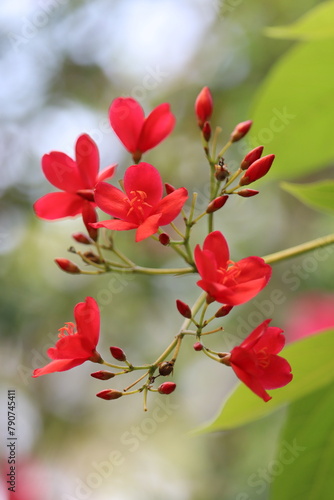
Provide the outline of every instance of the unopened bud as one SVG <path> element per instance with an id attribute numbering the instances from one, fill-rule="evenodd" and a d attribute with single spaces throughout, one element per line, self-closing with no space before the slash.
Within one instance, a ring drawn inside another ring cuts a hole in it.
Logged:
<path id="1" fill-rule="evenodd" d="M 261 178 L 267 174 L 276 156 L 272 154 L 273 155 L 268 155 L 259 159 L 252 163 L 248 169 L 247 169 L 242 177 L 239 182 L 239 186 L 247 185 Z"/>
<path id="2" fill-rule="evenodd" d="M 170 241 L 170 238 L 168 234 L 166 233 L 161 233 L 159 236 L 159 240 L 161 244 L 165 246 L 169 245 Z"/>
<path id="3" fill-rule="evenodd" d="M 203 350 L 203 344 L 201 342 L 198 342 L 194 343 L 193 347 L 195 351 L 199 351 Z"/>
<path id="4" fill-rule="evenodd" d="M 96 223 L 98 219 L 96 211 L 94 207 L 91 203 L 87 202 L 88 203 L 85 203 L 82 211 L 82 215 L 83 221 L 90 237 L 93 241 L 97 241 L 98 237 L 98 229 L 91 226 L 90 224 Z"/>
<path id="5" fill-rule="evenodd" d="M 189 319 L 192 317 L 192 313 L 190 307 L 186 304 L 183 302 L 179 300 L 176 300 L 176 305 L 178 310 L 181 315 L 188 319 Z"/>
<path id="6" fill-rule="evenodd" d="M 204 138 L 206 142 L 210 142 L 209 141 L 211 137 L 211 126 L 209 122 L 207 121 L 206 121 L 203 126 L 202 131 L 203 138 Z"/>
<path id="7" fill-rule="evenodd" d="M 159 374 L 163 376 L 167 376 L 171 374 L 174 368 L 174 362 L 172 361 L 166 361 L 159 364 Z"/>
<path id="8" fill-rule="evenodd" d="M 209 120 L 212 114 L 213 110 L 213 101 L 211 93 L 209 87 L 204 87 L 199 94 L 196 99 L 195 104 L 195 111 L 197 118 L 199 127 L 202 129 L 205 122 Z"/>
<path id="9" fill-rule="evenodd" d="M 56 264 L 64 271 L 70 274 L 77 274 L 81 273 L 81 272 L 78 266 L 72 262 L 67 259 L 63 259 L 59 258 L 60 259 L 55 259 Z"/>
<path id="10" fill-rule="evenodd" d="M 247 154 L 242 161 L 240 167 L 242 170 L 246 170 L 252 163 L 260 158 L 262 154 L 264 147 L 262 146 L 258 146 Z"/>
<path id="11" fill-rule="evenodd" d="M 95 395 L 98 397 L 107 400 L 112 400 L 117 399 L 123 396 L 123 393 L 119 391 L 110 389 L 106 389 L 106 390 L 101 391 Z"/>
<path id="12" fill-rule="evenodd" d="M 121 361 L 126 361 L 126 356 L 124 352 L 121 348 L 115 346 L 111 346 L 110 349 L 111 354 L 116 360 Z"/>
<path id="13" fill-rule="evenodd" d="M 101 370 L 96 372 L 91 373 L 91 376 L 98 379 L 103 380 L 108 380 L 114 377 L 116 375 L 113 373 L 105 370 Z"/>
<path id="14" fill-rule="evenodd" d="M 176 188 L 170 184 L 169 183 L 165 183 L 165 187 L 167 195 L 170 194 L 176 190 Z"/>
<path id="15" fill-rule="evenodd" d="M 250 129 L 252 125 L 252 120 L 247 120 L 249 121 L 242 122 L 237 125 L 233 131 L 230 137 L 230 141 L 233 143 L 238 141 L 246 135 Z"/>
<path id="16" fill-rule="evenodd" d="M 232 310 L 233 306 L 229 305 L 224 305 L 216 312 L 215 317 L 217 317 L 217 318 L 226 316 Z"/>
<path id="17" fill-rule="evenodd" d="M 236 194 L 240 195 L 239 196 L 247 198 L 250 197 L 257 195 L 259 192 L 259 191 L 251 189 L 245 189 L 234 193 Z"/>
<path id="18" fill-rule="evenodd" d="M 218 210 L 224 206 L 227 201 L 228 197 L 228 195 L 224 195 L 219 197 L 218 197 L 211 201 L 207 208 L 206 213 L 212 213 Z"/>
<path id="19" fill-rule="evenodd" d="M 73 235 L 72 233 L 72 238 L 79 243 L 83 244 L 87 244 L 87 245 L 92 243 L 91 239 L 83 233 L 74 233 Z"/>
<path id="20" fill-rule="evenodd" d="M 175 390 L 176 386 L 176 384 L 172 382 L 164 382 L 158 387 L 158 391 L 160 394 L 164 394 L 167 395 L 171 393 Z"/>

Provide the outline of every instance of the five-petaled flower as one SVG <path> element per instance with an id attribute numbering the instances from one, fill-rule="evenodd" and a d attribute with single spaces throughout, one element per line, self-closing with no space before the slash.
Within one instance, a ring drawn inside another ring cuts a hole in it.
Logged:
<path id="1" fill-rule="evenodd" d="M 74 217 L 80 214 L 90 222 L 94 219 L 93 211 L 95 206 L 94 199 L 94 188 L 97 182 L 104 180 L 113 176 L 117 164 L 111 165 L 99 173 L 99 154 L 98 149 L 94 141 L 87 134 L 83 134 L 77 140 L 75 148 L 75 153 L 76 159 L 74 160 L 64 153 L 56 151 L 53 151 L 43 156 L 42 161 L 42 168 L 45 176 L 51 184 L 62 191 L 47 194 L 35 202 L 34 207 L 35 212 L 38 217 L 49 220 L 59 219 L 69 217 Z"/>
<path id="2" fill-rule="evenodd" d="M 74 309 L 74 314 L 76 325 L 71 322 L 65 323 L 65 326 L 59 329 L 59 339 L 54 347 L 48 349 L 47 354 L 52 361 L 42 368 L 35 369 L 33 373 L 33 377 L 37 377 L 48 373 L 64 371 L 79 365 L 89 360 L 93 362 L 101 363 L 102 359 L 96 348 L 99 339 L 100 323 L 100 314 L 98 306 L 95 300 L 91 297 L 87 297 L 85 302 L 78 303 Z"/>
<path id="3" fill-rule="evenodd" d="M 152 235 L 157 232 L 159 227 L 171 223 L 179 214 L 188 196 L 187 190 L 183 188 L 176 189 L 171 193 L 162 198 L 163 190 L 163 183 L 159 172 L 155 167 L 145 162 L 142 162 L 137 165 L 130 166 L 126 171 L 124 177 L 124 187 L 125 193 L 119 189 L 109 184 L 102 182 L 97 184 L 95 192 L 95 200 L 98 206 L 106 213 L 116 218 L 115 219 L 102 221 L 91 225 L 96 228 L 104 227 L 113 230 L 124 230 L 137 229 L 136 234 L 136 242 L 140 241 Z"/>
<path id="4" fill-rule="evenodd" d="M 195 260 L 198 271 L 202 279 L 196 284 L 207 292 L 209 301 L 215 300 L 218 302 L 234 306 L 241 304 L 251 299 L 255 296 L 265 287 L 269 280 L 271 275 L 271 268 L 262 258 L 254 256 L 248 257 L 236 262 L 231 261 L 229 255 L 229 249 L 224 236 L 218 231 L 214 231 L 207 236 L 204 242 L 202 250 L 198 244 L 195 249 Z"/>
<path id="5" fill-rule="evenodd" d="M 288 384 L 292 379 L 291 367 L 287 360 L 277 355 L 283 348 L 285 343 L 285 338 L 280 328 L 268 326 L 271 320 L 267 319 L 260 324 L 240 345 L 233 348 L 231 352 L 222 358 L 222 362 L 232 367 L 237 377 L 257 395 L 262 398 L 265 402 L 269 401 L 272 397 L 265 391 L 282 387 Z"/>
<path id="6" fill-rule="evenodd" d="M 170 105 L 167 103 L 160 104 L 145 118 L 144 111 L 138 102 L 132 98 L 125 98 L 119 97 L 114 100 L 111 105 L 109 111 L 109 117 L 112 128 L 127 150 L 132 153 L 134 162 L 139 162 L 143 153 L 155 147 L 171 133 L 175 125 L 175 118 L 170 109 Z"/>

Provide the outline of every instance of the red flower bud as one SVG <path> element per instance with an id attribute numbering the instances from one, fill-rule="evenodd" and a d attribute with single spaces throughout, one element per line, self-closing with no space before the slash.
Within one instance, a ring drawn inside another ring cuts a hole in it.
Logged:
<path id="1" fill-rule="evenodd" d="M 181 315 L 188 319 L 190 319 L 192 316 L 191 310 L 189 306 L 183 302 L 179 300 L 176 300 L 176 305 L 178 310 Z"/>
<path id="2" fill-rule="evenodd" d="M 92 205 L 91 203 L 85 203 L 85 204 L 82 211 L 82 215 L 83 221 L 90 237 L 93 241 L 97 241 L 98 237 L 98 229 L 95 228 L 90 225 L 93 224 L 97 222 L 98 218 L 97 219 L 97 214 L 95 209 Z"/>
<path id="3" fill-rule="evenodd" d="M 107 380 L 112 378 L 116 375 L 113 373 L 105 370 L 102 370 L 92 373 L 91 374 L 92 377 L 102 380 Z"/>
<path id="4" fill-rule="evenodd" d="M 170 241 L 170 238 L 168 234 L 166 233 L 161 233 L 159 236 L 159 240 L 161 244 L 165 246 L 169 245 Z"/>
<path id="5" fill-rule="evenodd" d="M 90 244 L 93 242 L 89 239 L 88 235 L 87 237 L 84 233 L 74 233 L 73 235 L 72 233 L 72 238 L 79 243 L 86 244 Z"/>
<path id="6" fill-rule="evenodd" d="M 241 163 L 240 167 L 242 170 L 246 170 L 252 163 L 260 158 L 262 154 L 264 147 L 262 146 L 258 146 L 246 155 Z"/>
<path id="7" fill-rule="evenodd" d="M 117 399 L 123 396 L 123 393 L 119 391 L 111 389 L 105 389 L 107 390 L 100 391 L 100 392 L 96 394 L 96 396 L 106 400 L 112 400 Z"/>
<path id="8" fill-rule="evenodd" d="M 202 129 L 205 122 L 209 120 L 212 114 L 213 110 L 213 101 L 211 93 L 209 87 L 204 87 L 199 94 L 196 99 L 195 104 L 195 111 L 198 121 L 198 126 Z"/>
<path id="9" fill-rule="evenodd" d="M 217 317 L 217 318 L 226 316 L 232 310 L 233 306 L 229 305 L 224 305 L 216 312 L 215 317 Z"/>
<path id="10" fill-rule="evenodd" d="M 195 351 L 199 351 L 203 350 L 203 346 L 201 342 L 198 342 L 194 343 L 193 347 Z"/>
<path id="11" fill-rule="evenodd" d="M 239 191 L 235 193 L 242 197 L 251 197 L 256 195 L 260 192 L 259 191 L 251 189 L 245 189 L 240 191 Z"/>
<path id="12" fill-rule="evenodd" d="M 206 142 L 210 142 L 209 141 L 211 137 L 211 126 L 209 122 L 207 121 L 206 121 L 203 126 L 202 131 L 203 138 L 204 138 Z"/>
<path id="13" fill-rule="evenodd" d="M 170 194 L 176 190 L 176 188 L 170 184 L 169 183 L 165 183 L 166 194 L 168 194 L 166 195 Z"/>
<path id="14" fill-rule="evenodd" d="M 247 185 L 257 180 L 266 175 L 270 168 L 276 156 L 272 154 L 273 155 L 268 155 L 259 159 L 252 163 L 248 169 L 247 169 L 242 177 L 239 182 L 239 186 Z"/>
<path id="15" fill-rule="evenodd" d="M 59 258 L 60 259 L 55 259 L 56 264 L 64 271 L 71 274 L 77 274 L 81 273 L 81 272 L 78 266 L 72 262 L 67 259 L 63 259 Z"/>
<path id="16" fill-rule="evenodd" d="M 212 213 L 218 210 L 224 206 L 227 201 L 228 197 L 228 195 L 225 195 L 218 197 L 211 201 L 208 206 L 206 212 L 207 214 Z"/>
<path id="17" fill-rule="evenodd" d="M 233 131 L 230 137 L 230 141 L 233 143 L 238 141 L 246 135 L 250 129 L 252 125 L 252 120 L 247 120 L 249 121 L 242 122 L 237 125 Z"/>
<path id="18" fill-rule="evenodd" d="M 164 394 L 167 395 L 171 393 L 175 390 L 176 386 L 177 385 L 173 382 L 164 382 L 158 387 L 158 391 L 160 394 Z"/>
<path id="19" fill-rule="evenodd" d="M 126 356 L 124 352 L 121 348 L 115 346 L 111 346 L 110 349 L 111 354 L 116 360 L 121 361 L 126 361 Z"/>

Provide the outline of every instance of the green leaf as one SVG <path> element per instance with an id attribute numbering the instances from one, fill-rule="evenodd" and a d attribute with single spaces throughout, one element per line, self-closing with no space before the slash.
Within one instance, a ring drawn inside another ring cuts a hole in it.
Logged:
<path id="1" fill-rule="evenodd" d="M 309 184 L 299 184 L 283 183 L 281 184 L 282 188 L 294 196 L 305 204 L 313 208 L 330 213 L 334 213 L 334 181 L 328 180 Z"/>
<path id="2" fill-rule="evenodd" d="M 334 461 L 334 385 L 332 384 L 296 402 L 291 405 L 283 431 L 279 448 L 274 461 L 273 473 L 273 481 L 269 500 L 316 500 L 330 498 L 334 489 L 333 465 Z"/>
<path id="3" fill-rule="evenodd" d="M 274 164 L 266 178 L 290 179 L 316 171 L 328 165 L 334 158 L 333 126 L 334 108 L 333 90 L 334 86 L 334 66 L 331 62 L 334 56 L 334 40 L 321 41 L 299 44 L 286 53 L 274 66 L 266 80 L 260 89 L 254 102 L 251 114 L 254 123 L 250 132 L 247 147 L 251 148 L 263 144 L 265 148 L 265 154 L 272 153 L 276 155 Z"/>
<path id="4" fill-rule="evenodd" d="M 334 1 L 328 1 L 316 6 L 294 23 L 290 25 L 286 26 L 270 27 L 265 30 L 265 34 L 271 37 L 276 38 L 290 39 L 305 40 L 334 39 Z"/>
<path id="5" fill-rule="evenodd" d="M 291 383 L 284 387 L 271 391 L 272 399 L 266 403 L 252 392 L 244 384 L 239 384 L 226 401 L 214 420 L 196 432 L 208 432 L 231 429 L 245 424 L 265 416 L 277 409 L 327 385 L 334 381 L 334 363 L 333 359 L 334 347 L 334 330 L 330 330 L 313 335 L 289 345 L 280 354 L 288 360 L 291 365 L 294 377 Z"/>

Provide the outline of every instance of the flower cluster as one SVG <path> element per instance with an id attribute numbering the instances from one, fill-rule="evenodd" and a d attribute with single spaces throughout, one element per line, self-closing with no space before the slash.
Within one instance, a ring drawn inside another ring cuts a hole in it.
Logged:
<path id="1" fill-rule="evenodd" d="M 292 380 L 291 368 L 288 362 L 278 355 L 285 344 L 281 329 L 269 326 L 270 319 L 265 320 L 242 342 L 229 352 L 214 351 L 203 344 L 203 337 L 223 331 L 222 325 L 212 325 L 229 314 L 233 308 L 251 300 L 267 285 L 272 273 L 270 265 L 260 256 L 248 256 L 236 262 L 231 260 L 229 246 L 223 234 L 214 228 L 214 214 L 224 207 L 230 196 L 253 197 L 258 191 L 245 187 L 267 174 L 274 160 L 274 155 L 262 156 L 264 146 L 259 146 L 248 153 L 242 160 L 238 169 L 231 174 L 222 156 L 228 148 L 247 134 L 252 124 L 251 120 L 240 123 L 232 130 L 228 141 L 217 155 L 211 143 L 211 119 L 214 109 L 210 88 L 204 87 L 195 101 L 195 112 L 209 166 L 210 196 L 206 210 L 198 215 L 196 208 L 197 193 L 189 196 L 186 187 L 175 188 L 168 182 L 164 184 L 159 169 L 141 159 L 144 153 L 155 147 L 170 135 L 175 125 L 175 118 L 168 103 L 159 104 L 146 118 L 140 103 L 131 98 L 116 98 L 109 108 L 110 125 L 128 152 L 132 153 L 133 164 L 128 167 L 119 183 L 121 188 L 105 181 L 114 178 L 116 163 L 99 172 L 99 154 L 97 146 L 87 134 L 81 135 L 75 144 L 75 161 L 62 152 L 54 151 L 42 157 L 42 169 L 47 180 L 60 191 L 47 194 L 35 202 L 34 207 L 37 217 L 52 220 L 81 215 L 87 232 L 72 234 L 76 243 L 90 246 L 89 252 L 69 248 L 90 270 L 64 258 L 54 259 L 61 269 L 71 274 L 102 274 L 112 272 L 173 275 L 198 274 L 199 278 L 196 284 L 202 291 L 192 308 L 180 299 L 176 300 L 177 309 L 184 318 L 183 324 L 168 347 L 155 361 L 148 365 L 138 366 L 130 362 L 122 348 L 110 346 L 110 354 L 117 363 L 105 361 L 96 350 L 100 331 L 100 312 L 96 302 L 91 296 L 74 307 L 75 323 L 69 322 L 59 330 L 59 339 L 54 347 L 48 350 L 49 364 L 34 371 L 34 377 L 54 372 L 68 370 L 89 360 L 114 370 L 101 369 L 91 374 L 95 379 L 108 380 L 122 374 L 140 370 L 143 374 L 124 390 L 106 389 L 96 393 L 99 398 L 111 400 L 135 393 L 143 393 L 145 410 L 147 394 L 151 391 L 166 395 L 174 391 L 177 385 L 171 381 L 163 382 L 156 388 L 155 379 L 172 375 L 184 339 L 191 337 L 195 340 L 192 348 L 219 363 L 232 368 L 238 378 L 265 402 L 271 398 L 267 390 L 280 388 Z M 135 230 L 135 244 L 150 238 L 174 251 L 183 260 L 186 267 L 163 269 L 143 267 L 132 261 L 117 248 L 115 232 Z M 207 220 L 207 235 L 202 244 L 191 241 L 194 224 Z M 108 244 L 100 243 L 100 230 L 109 232 Z M 97 208 L 107 215 L 99 222 Z M 218 128 L 215 132 L 215 145 L 218 135 Z M 215 306 L 214 314 L 207 311 Z M 106 256 L 109 251 L 113 258 Z"/>

